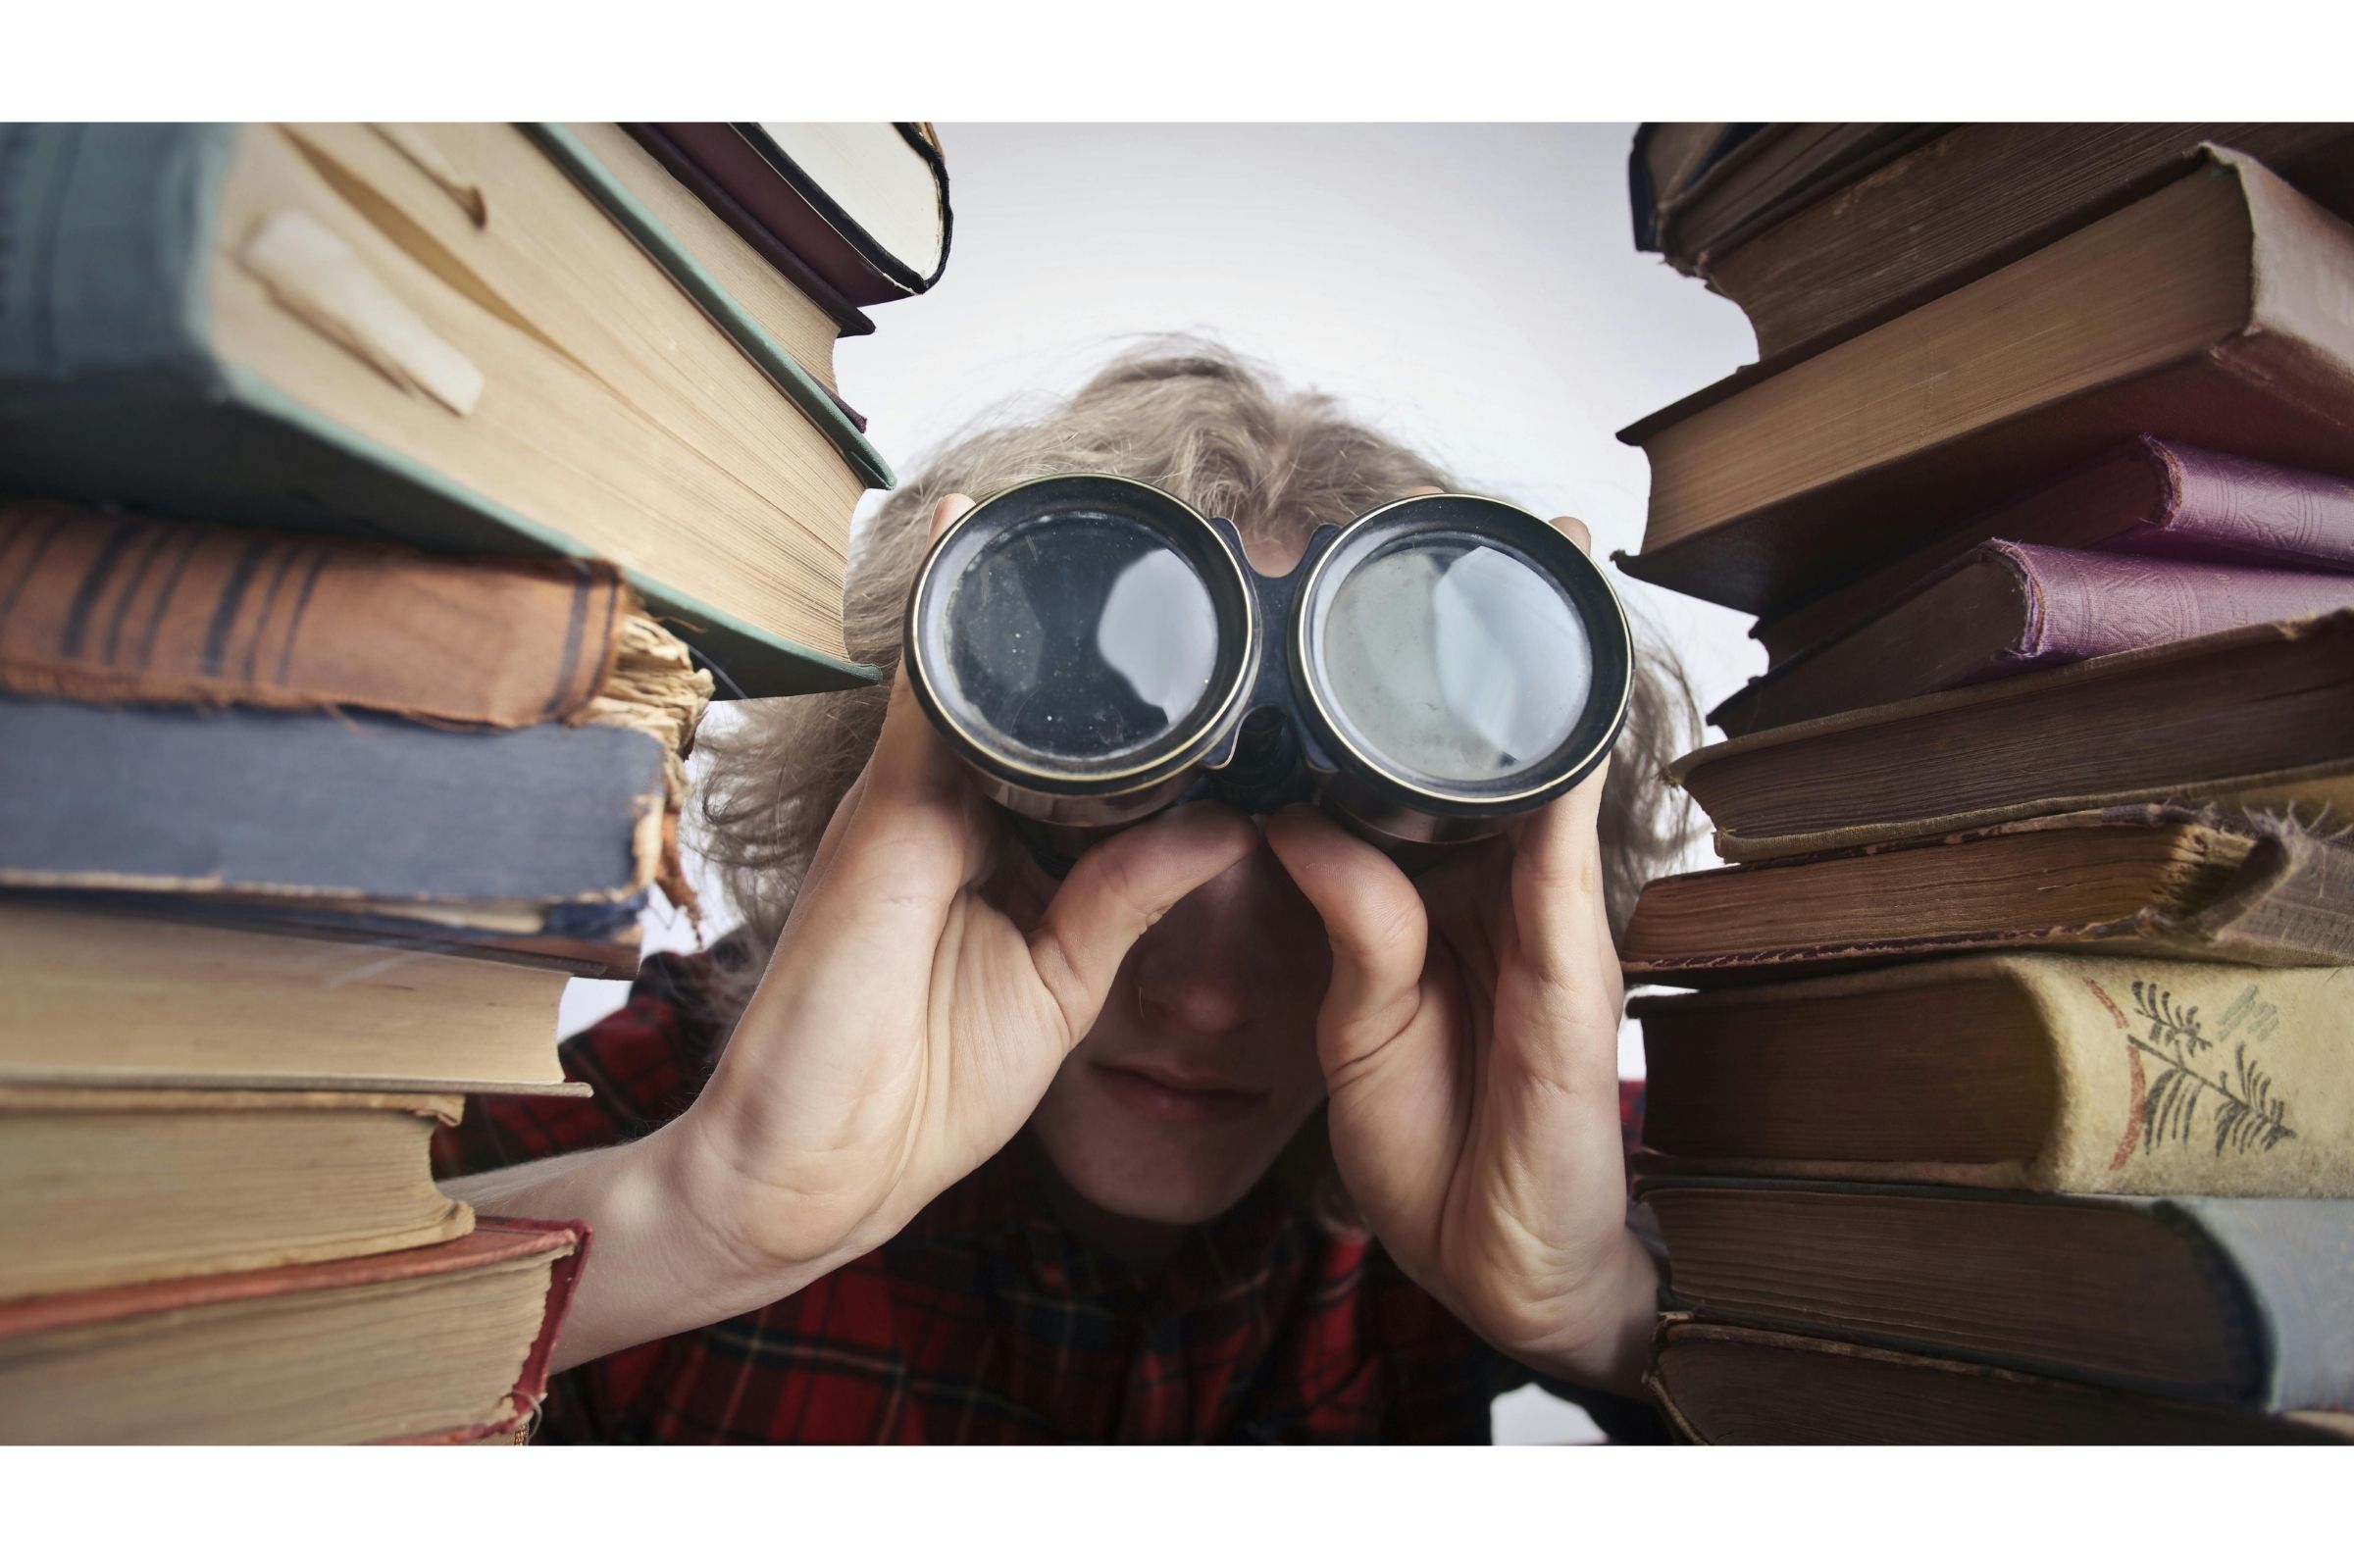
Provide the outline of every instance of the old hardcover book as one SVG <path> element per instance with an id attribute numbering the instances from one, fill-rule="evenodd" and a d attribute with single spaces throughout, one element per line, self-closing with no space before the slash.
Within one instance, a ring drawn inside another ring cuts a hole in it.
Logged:
<path id="1" fill-rule="evenodd" d="M 146 891 L 243 902 L 295 899 L 477 927 L 580 933 L 591 916 L 630 925 L 645 890 L 670 871 L 671 752 L 644 731 L 601 724 L 541 724 L 514 731 L 463 732 L 385 717 L 228 709 L 95 706 L 61 700 L 0 696 L 0 886 L 43 890 Z"/>
<path id="2" fill-rule="evenodd" d="M 246 705 L 296 710 L 359 708 L 446 723 L 512 729 L 551 721 L 617 723 L 645 731 L 683 754 L 714 688 L 710 675 L 694 669 L 686 646 L 646 616 L 635 593 L 608 563 L 573 560 L 435 557 L 400 547 L 107 514 L 61 503 L 0 500 L 0 579 L 8 607 L 0 625 L 0 690 L 87 701 Z"/>
<path id="3" fill-rule="evenodd" d="M 834 323 L 841 336 L 871 334 L 873 321 L 804 260 L 782 237 L 722 184 L 658 126 L 650 123 L 627 123 L 620 127 L 700 203 L 712 217 L 727 227 L 783 282 L 817 305 Z"/>
<path id="4" fill-rule="evenodd" d="M 1742 734 L 2011 676 L 2264 622 L 2285 622 L 2354 605 L 2354 575 L 2271 570 L 2080 551 L 1997 539 L 1972 551 L 1861 628 L 1748 683 L 1708 715 L 1724 734 Z"/>
<path id="5" fill-rule="evenodd" d="M 2274 1416 L 2142 1396 L 1973 1363 L 1711 1322 L 1684 1313 L 1663 1319 L 1648 1384 L 1678 1435 L 1701 1443 L 2107 1444 L 2335 1443 L 2349 1441 L 2348 1426 L 2325 1412 Z"/>
<path id="6" fill-rule="evenodd" d="M 1656 252 L 1661 248 L 1658 227 L 1659 207 L 1718 160 L 1766 127 L 1758 123 L 1646 123 L 1638 126 L 1629 150 L 1629 185 L 1636 248 Z"/>
<path id="7" fill-rule="evenodd" d="M 2354 281 L 2354 231 L 2240 154 L 2217 149 L 2165 188 L 1978 280 L 1800 362 L 1738 376 L 1637 424 L 1622 437 L 1645 447 L 1653 472 L 1645 548 L 1622 563 L 1635 577 L 1719 603 L 1770 614 L 1919 548 L 2020 490 L 2144 430 L 2290 468 L 2342 469 L 2354 433 L 2354 325 L 2340 305 Z"/>
<path id="8" fill-rule="evenodd" d="M 457 1122 L 463 1102 L 455 1096 L 317 1092 L 186 1091 L 0 1086 L 0 1299 L 369 1254 L 445 1240 L 469 1230 L 471 1210 L 435 1189 L 428 1151 L 434 1129 Z"/>
<path id="9" fill-rule="evenodd" d="M 840 596 L 851 511 L 866 484 L 890 482 L 889 469 L 833 403 L 661 223 L 562 127 L 494 126 L 47 126 L 0 129 L 0 243 L 47 261 L 0 276 L 0 473 L 20 488 L 255 526 L 390 536 L 439 552 L 578 554 L 608 559 L 752 694 L 858 683 L 872 675 L 843 656 Z"/>
<path id="10" fill-rule="evenodd" d="M 828 390 L 838 388 L 834 360 L 838 337 L 872 332 L 872 323 L 803 270 L 780 268 L 772 252 L 712 204 L 708 188 L 691 179 L 633 132 L 638 128 L 610 123 L 570 123 L 565 128 L 662 225 L 676 235 L 771 337 Z"/>
<path id="11" fill-rule="evenodd" d="M 2288 808 L 2335 818 L 2354 807 L 2354 610 L 2246 628 L 1750 734 L 1695 750 L 1667 770 L 1714 820 L 1717 851 L 1731 860 L 1760 859 L 1937 835 L 1998 822 L 2153 799 Z"/>
<path id="12" fill-rule="evenodd" d="M 1771 224 L 1746 227 L 1703 253 L 1679 251 L 1670 258 L 1742 307 L 1757 334 L 1761 356 L 1773 356 L 1838 336 L 1983 276 L 2145 193 L 2204 141 L 2233 147 L 2263 162 L 2330 211 L 2354 218 L 2354 125 L 2311 123 L 2039 124 L 1986 123 L 1953 126 L 1926 144 L 1910 146 L 1795 208 L 1781 204 Z"/>
<path id="13" fill-rule="evenodd" d="M 659 123 L 650 127 L 680 151 L 844 298 L 862 307 L 928 291 L 944 272 L 953 229 L 946 168 L 933 128 L 919 123 Z"/>
<path id="14" fill-rule="evenodd" d="M 1654 209 L 1655 243 L 1640 247 L 1662 251 L 1679 271 L 1705 273 L 1709 260 L 1830 193 L 1851 184 L 1947 128 L 1937 124 L 1786 123 L 1764 125 L 1663 195 Z"/>
<path id="15" fill-rule="evenodd" d="M 1753 681 L 1709 713 L 1710 722 L 1733 735 L 2244 626 L 2301 618 L 2354 605 L 2354 577 L 2106 554 L 1999 540 L 1978 547 L 1858 630 Z"/>
<path id="16" fill-rule="evenodd" d="M 548 1363 L 589 1238 L 583 1225 L 485 1218 L 465 1237 L 441 1244 L 369 1257 L 47 1296 L 0 1306 L 0 1442 L 232 1443 L 473 1442 L 517 1433 L 544 1395 Z"/>
<path id="17" fill-rule="evenodd" d="M 2354 1404 L 2354 1204 L 2339 1199 L 2061 1196 L 1961 1191 L 1943 1188 L 1685 1177 L 1646 1180 L 1636 1192 L 1657 1217 L 1672 1257 L 1673 1294 L 1681 1305 L 1719 1320 L 1962 1358 L 2179 1399 L 2281 1412 Z"/>
<path id="18" fill-rule="evenodd" d="M 1878 617 L 1890 602 L 1956 564 L 1975 546 L 1993 538 L 2135 556 L 2301 571 L 2354 573 L 2354 481 L 2258 463 L 2141 435 L 2005 503 L 1931 545 L 1752 628 L 1775 668 Z"/>
<path id="19" fill-rule="evenodd" d="M 2018 947 L 2133 953 L 2285 967 L 2354 962 L 2354 847 L 2280 820 L 2251 821 L 2166 807 L 2116 807 L 1965 831 L 1946 837 L 1696 872 L 1655 880 L 1642 890 L 1620 944 L 1627 976 L 1646 983 L 1696 986 L 1756 983 L 1942 954 Z"/>
<path id="20" fill-rule="evenodd" d="M 2342 1047 L 2353 970 L 2325 968 L 2270 970 L 2216 963 L 2059 954 L 2010 953 L 1907 965 L 1767 986 L 1634 998 L 1628 1011 L 1642 1023 L 1648 1077 L 1643 1141 L 1670 1164 L 1714 1174 L 1935 1183 L 2042 1191 L 2316 1197 L 2354 1197 L 2354 1078 Z"/>
<path id="21" fill-rule="evenodd" d="M 588 1092 L 565 1082 L 556 1054 L 556 1017 L 567 970 L 357 940 L 327 940 L 23 899 L 0 900 L 0 1084 L 161 1087 L 364 1089 L 412 1092 Z"/>

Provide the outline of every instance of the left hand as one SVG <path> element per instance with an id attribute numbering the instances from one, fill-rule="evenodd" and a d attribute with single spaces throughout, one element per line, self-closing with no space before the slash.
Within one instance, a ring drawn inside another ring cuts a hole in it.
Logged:
<path id="1" fill-rule="evenodd" d="M 1607 767 L 1555 802 L 1411 879 L 1380 851 L 1313 810 L 1294 807 L 1268 820 L 1265 837 L 1326 925 L 1333 970 L 1317 1025 L 1334 1156 L 1355 1202 L 1401 1268 L 1490 1342 L 1530 1367 L 1599 1390 L 1637 1392 L 1656 1309 L 1657 1265 L 1626 1228 L 1626 1182 L 1616 1103 L 1616 1037 L 1623 992 L 1605 909 L 1596 826 Z M 1554 525 L 1585 545 L 1584 526 L 1564 518 Z"/>

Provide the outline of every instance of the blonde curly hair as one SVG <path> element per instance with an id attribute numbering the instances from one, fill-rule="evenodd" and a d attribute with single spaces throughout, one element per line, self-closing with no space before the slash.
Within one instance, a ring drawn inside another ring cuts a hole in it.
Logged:
<path id="1" fill-rule="evenodd" d="M 853 656 L 883 668 L 885 683 L 844 692 L 738 704 L 737 721 L 697 744 L 705 756 L 697 845 L 723 878 L 757 965 L 774 946 L 824 828 L 877 741 L 899 650 L 904 603 L 938 500 L 954 491 L 981 497 L 1017 482 L 1064 472 L 1100 472 L 1145 481 L 1181 497 L 1204 514 L 1231 519 L 1249 543 L 1301 542 L 1318 525 L 1343 522 L 1418 486 L 1460 489 L 1435 463 L 1345 416 L 1328 395 L 1287 388 L 1267 371 L 1209 342 L 1167 338 L 1116 358 L 1069 398 L 1031 418 L 992 425 L 952 442 L 885 502 L 855 542 L 844 592 L 845 640 Z M 1697 731 L 1696 706 L 1679 667 L 1639 633 L 1632 706 L 1606 788 L 1599 822 L 1612 929 L 1621 930 L 1642 883 L 1673 863 L 1690 832 L 1681 797 L 1663 783 L 1663 768 Z"/>

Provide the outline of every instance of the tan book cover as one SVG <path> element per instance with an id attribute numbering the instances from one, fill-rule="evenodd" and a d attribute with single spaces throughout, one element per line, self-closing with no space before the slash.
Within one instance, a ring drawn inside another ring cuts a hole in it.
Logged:
<path id="1" fill-rule="evenodd" d="M 2354 1063 L 2345 1050 L 2354 1008 L 2354 969 L 2259 969 L 2227 964 L 2050 954 L 2008 954 L 1915 964 L 1777 986 L 1634 998 L 1629 1011 L 1643 1026 L 1648 1075 L 1644 1167 L 1649 1171 L 1930 1183 L 2060 1192 L 2354 1197 Z"/>
<path id="2" fill-rule="evenodd" d="M 429 1142 L 436 1128 L 457 1124 L 464 1103 L 458 1097 L 349 1092 L 97 1089 L 0 1086 L 0 1300 L 140 1282 L 200 1276 L 397 1251 L 466 1235 L 474 1220 L 469 1206 L 436 1190 L 432 1179 Z"/>

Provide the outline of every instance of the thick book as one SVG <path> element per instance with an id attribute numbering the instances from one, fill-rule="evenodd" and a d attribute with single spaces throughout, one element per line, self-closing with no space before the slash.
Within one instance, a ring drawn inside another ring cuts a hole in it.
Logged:
<path id="1" fill-rule="evenodd" d="M 851 512 L 867 483 L 889 483 L 889 469 L 833 403 L 661 224 L 560 126 L 46 126 L 0 128 L 0 246 L 46 260 L 0 276 L 0 476 L 19 488 L 254 526 L 388 536 L 443 553 L 538 553 L 608 558 L 745 692 L 765 695 L 871 680 L 842 649 L 841 593 Z"/>
<path id="2" fill-rule="evenodd" d="M 0 1087 L 0 1300 L 132 1283 L 365 1255 L 443 1241 L 466 1233 L 473 1220 L 468 1206 L 435 1190 L 428 1148 L 435 1129 L 458 1122 L 459 1097 L 331 1092 L 188 1091 Z"/>
<path id="3" fill-rule="evenodd" d="M 1698 986 L 1757 983 L 1938 955 L 2006 948 L 2103 951 L 2289 967 L 2354 963 L 2354 843 L 2311 833 L 2284 819 L 2247 820 L 2175 808 L 2127 806 L 1996 825 L 1930 839 L 1707 870 L 1655 880 L 1643 888 L 1620 944 L 1625 974 L 1642 983 Z"/>
<path id="4" fill-rule="evenodd" d="M 811 301 L 830 319 L 841 336 L 872 334 L 873 321 L 795 252 L 791 245 L 723 185 L 658 126 L 650 123 L 625 123 L 621 127 L 721 225 L 725 226 L 781 282 Z"/>
<path id="5" fill-rule="evenodd" d="M 1638 248 L 1663 252 L 1679 271 L 1704 275 L 1711 259 L 1827 194 L 1851 184 L 1950 127 L 1932 123 L 1798 123 L 1764 125 L 1652 200 L 1649 244 L 1638 238 Z M 1704 142 L 1708 132 L 1729 126 L 1643 126 L 1644 130 L 1696 131 Z M 1646 192 L 1636 190 L 1633 198 L 1642 203 Z"/>
<path id="6" fill-rule="evenodd" d="M 655 123 L 651 127 L 852 306 L 876 305 L 929 290 L 945 271 L 953 229 L 946 166 L 931 126 L 914 123 Z"/>
<path id="7" fill-rule="evenodd" d="M 144 1443 L 474 1442 L 523 1433 L 544 1395 L 549 1362 L 588 1242 L 585 1225 L 483 1217 L 462 1239 L 389 1254 L 42 1297 L 0 1306 L 0 1442 Z"/>
<path id="8" fill-rule="evenodd" d="M 1636 248 L 1655 252 L 1660 249 L 1658 223 L 1660 206 L 1749 138 L 1768 128 L 1759 123 L 1646 123 L 1639 125 L 1629 147 L 1629 185 Z"/>
<path id="9" fill-rule="evenodd" d="M 1769 614 L 1919 548 L 2010 495 L 2143 430 L 2291 468 L 2343 470 L 2354 435 L 2354 322 L 2341 307 L 2354 282 L 2354 230 L 2238 153 L 2213 148 L 2184 176 L 2157 192 L 1978 280 L 1794 364 L 1760 366 L 1653 416 L 1621 433 L 1648 453 L 1653 476 L 1644 548 L 1622 565 L 1640 579 L 1718 603 Z"/>
<path id="10" fill-rule="evenodd" d="M 2261 161 L 2329 210 L 2354 218 L 2354 125 L 2313 123 L 2041 124 L 1988 123 L 1959 126 L 1812 191 L 1812 201 L 1789 204 L 1775 188 L 1759 192 L 1757 206 L 1773 214 L 1769 223 L 1744 225 L 1707 250 L 1677 249 L 1669 259 L 1741 307 L 1756 332 L 1761 356 L 1773 357 L 1838 337 L 1984 275 L 2140 196 L 2203 142 L 2231 146 Z"/>
<path id="11" fill-rule="evenodd" d="M 1759 622 L 1752 630 L 1775 668 L 1876 618 L 1892 600 L 1950 568 L 1977 544 L 1994 539 L 2143 557 L 2297 571 L 2354 573 L 2354 481 L 2205 451 L 2144 434 L 2123 443 L 2059 478 L 2010 499 L 1948 536 L 1787 612 Z"/>
<path id="12" fill-rule="evenodd" d="M 587 1086 L 565 1084 L 556 1052 L 557 1011 L 568 970 L 354 937 L 336 941 L 42 899 L 0 899 L 0 1085 L 587 1094 Z"/>
<path id="13" fill-rule="evenodd" d="M 0 691 L 90 701 L 256 706 L 293 710 L 363 709 L 441 723 L 509 729 L 546 722 L 616 721 L 648 731 L 683 755 L 714 688 L 710 675 L 693 668 L 686 646 L 652 621 L 611 564 L 576 560 L 437 557 L 400 547 L 106 514 L 61 503 L 0 499 Z"/>
<path id="14" fill-rule="evenodd" d="M 2354 607 L 2354 576 L 2196 563 L 1994 540 L 1973 550 L 1853 632 L 1750 682 L 1710 713 L 1709 720 L 1729 736 L 2227 630 Z"/>
<path id="15" fill-rule="evenodd" d="M 1671 1256 L 1672 1293 L 1679 1305 L 1716 1319 L 1971 1360 L 2173 1398 L 2279 1412 L 2354 1405 L 2354 1202 L 2334 1199 L 2075 1196 L 1971 1192 L 1943 1188 L 1687 1177 L 1645 1180 L 1635 1192 L 1657 1218 Z"/>
<path id="16" fill-rule="evenodd" d="M 1701 748 L 1671 763 L 1667 772 L 1714 820 L 1717 851 L 1730 860 L 1760 859 L 1938 835 L 1973 827 L 2092 807 L 2159 800 L 2285 809 L 2340 822 L 2354 812 L 2354 610 L 2246 628 L 1749 734 Z"/>
<path id="17" fill-rule="evenodd" d="M 2354 1418 L 2325 1411 L 2274 1416 L 2139 1395 L 1970 1362 L 1731 1325 L 1678 1313 L 1663 1318 L 1647 1384 L 1677 1436 L 1707 1444 L 2307 1444 L 2354 1442 Z"/>
<path id="18" fill-rule="evenodd" d="M 236 901 L 296 899 L 534 931 L 555 928 L 585 907 L 634 920 L 638 900 L 667 871 L 672 755 L 652 734 L 621 726 L 542 724 L 512 731 L 465 732 L 385 717 L 225 709 L 93 706 L 70 701 L 0 696 L 0 886 L 30 889 L 135 890 Z"/>
<path id="19" fill-rule="evenodd" d="M 2354 1198 L 2354 1072 L 2344 1051 L 2348 984 L 2345 968 L 2263 969 L 2218 963 L 2034 953 L 1932 961 L 1754 988 L 1636 996 L 1628 1008 L 1642 1026 L 1648 1078 L 1643 1136 L 1647 1170 L 1920 1183 L 2042 1191 Z"/>

